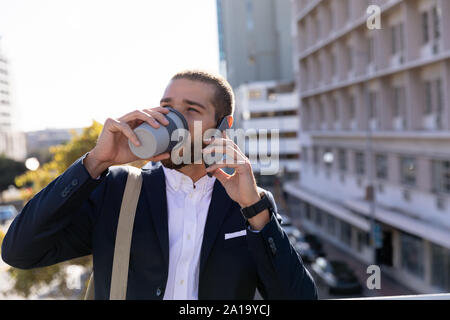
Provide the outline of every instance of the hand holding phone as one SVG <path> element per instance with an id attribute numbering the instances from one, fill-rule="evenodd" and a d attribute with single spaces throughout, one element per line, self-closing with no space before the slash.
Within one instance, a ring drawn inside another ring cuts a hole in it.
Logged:
<path id="1" fill-rule="evenodd" d="M 219 123 L 216 129 L 218 129 L 221 133 L 225 131 L 227 129 L 231 128 L 231 127 L 233 123 L 233 117 L 231 116 L 225 116 L 217 123 Z M 204 160 L 205 168 L 207 168 L 212 165 L 213 165 L 213 163 L 209 164 L 205 161 Z M 212 177 L 212 173 L 210 172 L 209 172 L 206 174 L 210 177 Z M 215 155 L 214 151 L 211 155 L 213 158 Z"/>

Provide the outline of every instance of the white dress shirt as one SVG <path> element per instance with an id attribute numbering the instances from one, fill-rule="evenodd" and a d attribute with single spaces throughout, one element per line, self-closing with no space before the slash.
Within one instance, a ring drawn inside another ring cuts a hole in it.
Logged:
<path id="1" fill-rule="evenodd" d="M 198 300 L 198 292 L 200 256 L 203 238 L 203 235 L 214 184 L 216 178 L 205 176 L 201 178 L 194 184 L 191 178 L 176 170 L 167 168 L 162 166 L 165 174 L 168 214 L 169 242 L 169 266 L 168 277 L 164 296 L 164 300 Z"/>

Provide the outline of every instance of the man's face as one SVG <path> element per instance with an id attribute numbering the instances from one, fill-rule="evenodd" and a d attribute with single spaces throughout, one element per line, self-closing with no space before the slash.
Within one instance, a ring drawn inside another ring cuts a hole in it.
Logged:
<path id="1" fill-rule="evenodd" d="M 213 104 L 213 100 L 215 92 L 215 88 L 210 84 L 184 79 L 177 79 L 171 81 L 167 87 L 160 102 L 162 106 L 170 106 L 184 115 L 187 121 L 191 138 L 191 164 L 202 155 L 194 155 L 194 140 L 201 141 L 202 148 L 206 147 L 202 140 L 203 134 L 207 129 L 214 128 L 217 126 L 215 118 L 216 110 Z M 170 158 L 161 161 L 164 166 L 168 168 L 177 169 L 181 168 L 187 164 L 174 165 Z M 201 136 L 199 132 L 195 132 L 196 136 L 194 136 L 194 121 L 201 121 Z"/>

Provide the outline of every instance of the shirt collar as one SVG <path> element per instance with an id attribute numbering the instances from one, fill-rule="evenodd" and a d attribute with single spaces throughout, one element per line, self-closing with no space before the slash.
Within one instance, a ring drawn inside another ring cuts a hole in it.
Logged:
<path id="1" fill-rule="evenodd" d="M 162 165 L 166 180 L 166 184 L 175 191 L 179 191 L 180 189 L 186 192 L 193 191 L 193 190 L 198 191 L 203 193 L 208 191 L 212 189 L 214 185 L 216 178 L 214 177 L 210 177 L 206 175 L 199 179 L 195 184 L 195 189 L 194 184 L 191 178 L 184 174 L 174 169 L 169 169 Z"/>

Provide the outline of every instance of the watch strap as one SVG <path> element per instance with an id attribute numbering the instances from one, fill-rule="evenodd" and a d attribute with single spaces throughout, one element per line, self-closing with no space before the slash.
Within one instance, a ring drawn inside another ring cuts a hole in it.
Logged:
<path id="1" fill-rule="evenodd" d="M 252 205 L 248 207 L 242 208 L 240 209 L 245 219 L 249 219 L 255 216 L 259 213 L 266 209 L 268 209 L 272 207 L 272 205 L 265 192 L 261 192 L 263 193 L 260 193 L 261 198 L 259 201 Z"/>

